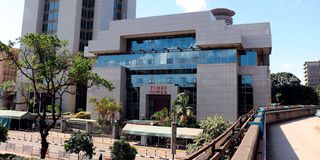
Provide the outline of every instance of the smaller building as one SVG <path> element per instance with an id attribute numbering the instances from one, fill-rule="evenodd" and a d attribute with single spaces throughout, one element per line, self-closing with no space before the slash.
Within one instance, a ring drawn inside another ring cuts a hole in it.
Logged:
<path id="1" fill-rule="evenodd" d="M 8 62 L 10 61 L 2 60 L 4 61 L 0 61 L 0 83 L 6 82 L 7 81 L 11 81 L 15 82 L 16 81 L 17 73 L 17 68 L 13 65 Z M 11 93 L 6 91 L 1 91 L 0 89 L 0 97 L 2 97 L 2 99 L 0 99 L 0 107 L 4 107 L 8 109 L 13 108 L 14 108 L 14 94 Z M 7 55 L 8 56 L 5 52 L 1 52 L 0 55 L 0 59 L 6 59 Z M 15 51 L 18 51 L 16 48 Z"/>
<path id="2" fill-rule="evenodd" d="M 318 61 L 309 61 L 305 62 L 304 67 L 305 81 L 307 86 L 309 86 L 315 88 L 319 85 L 320 85 L 320 60 Z"/>

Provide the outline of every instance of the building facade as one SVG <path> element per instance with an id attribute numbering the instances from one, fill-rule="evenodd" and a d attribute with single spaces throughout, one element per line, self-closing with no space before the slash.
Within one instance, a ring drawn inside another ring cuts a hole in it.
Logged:
<path id="1" fill-rule="evenodd" d="M 72 52 L 84 52 L 84 47 L 88 45 L 88 41 L 91 40 L 97 39 L 100 31 L 107 30 L 109 26 L 109 22 L 115 20 L 128 19 L 135 18 L 136 14 L 136 0 L 25 0 L 24 10 L 22 32 L 22 36 L 28 33 L 42 33 L 56 35 L 61 39 L 66 40 L 69 42 L 68 49 Z M 73 112 L 82 109 L 86 109 L 86 87 L 78 85 L 71 88 L 78 94 L 74 95 L 66 95 L 63 102 L 63 111 Z M 25 110 L 26 106 L 21 105 L 16 109 L 21 110 Z"/>
<path id="2" fill-rule="evenodd" d="M 9 63 L 10 62 L 3 60 L 5 61 L 0 61 L 0 83 L 1 83 L 9 81 L 15 82 L 16 81 L 17 73 L 17 69 L 14 65 Z M 0 97 L 3 97 L 1 98 L 0 99 L 0 107 L 5 107 L 3 108 L 11 109 L 15 106 L 14 103 L 14 95 L 12 92 L 4 91 L 3 92 L 0 88 Z M 2 59 L 6 59 L 7 55 L 5 52 L 0 52 L 0 60 Z M 17 48 L 13 50 L 16 52 L 18 52 Z"/>
<path id="3" fill-rule="evenodd" d="M 305 62 L 304 67 L 305 81 L 307 86 L 309 86 L 315 88 L 319 85 L 320 85 L 320 60 L 318 61 L 313 61 Z"/>
<path id="4" fill-rule="evenodd" d="M 85 50 L 85 56 L 97 59 L 97 63 L 91 69 L 114 84 L 115 88 L 111 93 L 104 87 L 93 87 L 88 90 L 88 97 L 110 97 L 124 104 L 123 115 L 125 119 L 149 119 L 152 114 L 164 107 L 171 108 L 174 100 L 179 92 L 187 92 L 190 98 L 189 105 L 193 107 L 198 120 L 215 115 L 221 115 L 228 120 L 235 120 L 238 116 L 246 113 L 255 106 L 265 106 L 269 104 L 271 93 L 269 64 L 269 57 L 272 48 L 270 23 L 258 23 L 234 25 L 232 17 L 236 13 L 227 9 L 213 9 L 215 10 L 198 12 L 123 20 L 110 22 L 109 30 L 99 32 L 97 39 L 91 40 Z M 97 117 L 93 104 L 87 103 L 87 111 L 90 111 L 93 118 Z"/>

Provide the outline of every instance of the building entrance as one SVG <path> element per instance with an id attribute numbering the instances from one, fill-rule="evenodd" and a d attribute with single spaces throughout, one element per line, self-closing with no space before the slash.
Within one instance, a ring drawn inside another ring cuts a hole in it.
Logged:
<path id="1" fill-rule="evenodd" d="M 167 108 L 169 112 L 170 110 L 170 104 L 171 100 L 170 95 L 150 95 L 146 96 L 148 97 L 148 106 L 149 112 L 148 114 L 150 119 L 153 114 L 154 113 L 163 109 L 163 108 Z"/>

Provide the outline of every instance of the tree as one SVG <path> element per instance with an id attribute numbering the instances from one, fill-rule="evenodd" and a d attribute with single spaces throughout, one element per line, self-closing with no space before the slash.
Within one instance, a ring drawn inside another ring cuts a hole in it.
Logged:
<path id="1" fill-rule="evenodd" d="M 296 76 L 291 73 L 285 72 L 278 72 L 280 73 L 275 73 L 271 74 L 272 86 L 276 87 L 287 86 L 299 86 L 301 82 Z"/>
<path id="2" fill-rule="evenodd" d="M 100 99 L 100 100 L 95 97 L 91 97 L 93 98 L 90 98 L 90 102 L 94 104 L 95 106 L 95 108 L 99 115 L 105 123 L 106 119 L 107 120 L 111 122 L 114 122 L 116 119 L 116 114 L 120 112 L 122 108 L 122 106 L 121 104 L 117 102 L 112 99 L 110 99 L 106 97 Z"/>
<path id="3" fill-rule="evenodd" d="M 162 125 L 166 126 L 170 126 L 171 123 L 170 116 L 168 109 L 165 106 L 163 109 L 154 113 L 151 117 L 151 119 L 155 120 L 159 120 L 162 124 Z"/>
<path id="4" fill-rule="evenodd" d="M 0 144 L 2 142 L 6 142 L 7 141 L 8 133 L 8 129 L 2 125 L 0 125 Z"/>
<path id="5" fill-rule="evenodd" d="M 88 156 L 91 160 L 94 154 L 94 150 L 95 150 L 91 135 L 87 133 L 83 133 L 79 131 L 76 132 L 72 133 L 72 134 L 69 140 L 66 140 L 64 146 L 65 150 L 70 153 L 74 153 L 78 154 L 78 160 L 79 160 L 81 151 L 82 152 L 85 153 L 85 156 Z"/>
<path id="6" fill-rule="evenodd" d="M 320 101 L 320 86 L 319 84 L 316 88 L 316 92 L 318 96 L 318 100 Z"/>
<path id="7" fill-rule="evenodd" d="M 283 105 L 294 105 L 301 104 L 301 105 L 318 104 L 319 102 L 319 98 L 318 100 L 317 95 L 314 89 L 308 86 L 300 85 L 300 81 L 297 77 L 290 73 L 281 72 L 281 73 L 272 74 L 271 76 L 272 82 L 272 102 L 275 103 L 280 103 Z"/>
<path id="8" fill-rule="evenodd" d="M 119 140 L 114 142 L 112 147 L 110 147 L 111 151 L 111 156 L 112 160 L 134 160 L 137 153 L 137 151 L 134 146 L 130 146 L 130 144 L 124 140 Z"/>
<path id="9" fill-rule="evenodd" d="M 183 93 L 179 93 L 175 101 L 174 101 L 172 113 L 174 118 L 173 119 L 175 120 L 177 115 L 178 120 L 178 124 L 182 126 L 185 126 L 189 118 L 193 118 L 193 108 L 189 106 L 188 107 L 189 97 L 186 92 L 181 92 Z"/>
<path id="10" fill-rule="evenodd" d="M 6 52 L 8 56 L 0 61 L 8 61 L 17 67 L 20 76 L 19 80 L 16 84 L 16 90 L 22 98 L 17 100 L 17 103 L 25 103 L 30 108 L 34 110 L 39 118 L 39 131 L 41 138 L 41 158 L 44 159 L 49 145 L 47 141 L 47 137 L 52 127 L 55 126 L 57 120 L 61 117 L 63 97 L 67 94 L 75 94 L 69 87 L 81 84 L 90 87 L 94 85 L 102 85 L 111 91 L 113 87 L 109 81 L 102 78 L 96 73 L 93 73 L 90 69 L 94 62 L 94 60 L 84 58 L 80 53 L 70 53 L 66 48 L 68 42 L 61 40 L 56 36 L 45 35 L 45 34 L 30 33 L 17 41 L 22 46 L 18 54 L 19 59 L 15 58 L 16 54 L 11 47 L 15 45 L 15 43 L 11 42 L 7 45 L 0 42 L 0 51 Z M 51 107 L 52 121 L 47 121 L 47 109 L 49 105 L 54 106 L 58 106 L 58 111 L 57 113 L 55 107 Z M 40 103 L 43 104 L 38 107 L 33 107 Z M 31 92 L 33 96 L 29 96 Z"/>
<path id="11" fill-rule="evenodd" d="M 219 116 L 215 116 L 213 117 L 209 117 L 201 121 L 200 121 L 199 125 L 203 130 L 203 132 L 201 133 L 195 138 L 193 143 L 192 144 L 188 144 L 187 149 L 187 153 L 189 154 L 194 152 L 199 149 L 203 145 L 210 142 L 217 137 L 223 133 L 230 125 L 230 123 L 224 120 L 223 117 Z"/>

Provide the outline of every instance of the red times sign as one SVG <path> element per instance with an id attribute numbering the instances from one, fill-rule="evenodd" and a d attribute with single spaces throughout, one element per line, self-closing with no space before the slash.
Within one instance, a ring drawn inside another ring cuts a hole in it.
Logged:
<path id="1" fill-rule="evenodd" d="M 168 94 L 167 88 L 168 90 L 167 86 L 150 86 L 149 90 L 149 94 L 155 94 L 164 95 Z"/>

